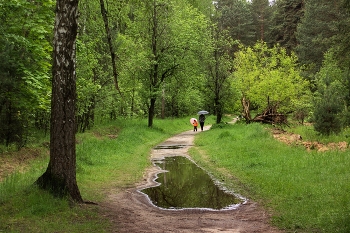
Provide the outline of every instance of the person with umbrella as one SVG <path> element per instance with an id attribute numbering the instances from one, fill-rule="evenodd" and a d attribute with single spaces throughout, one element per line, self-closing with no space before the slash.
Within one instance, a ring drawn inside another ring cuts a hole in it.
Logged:
<path id="1" fill-rule="evenodd" d="M 197 131 L 197 129 L 198 123 L 196 119 L 194 119 L 192 125 L 193 123 L 194 129 L 193 131 Z"/>
<path id="2" fill-rule="evenodd" d="M 192 118 L 191 117 L 190 122 L 194 127 L 193 131 L 197 131 L 198 122 L 196 118 Z"/>
<path id="3" fill-rule="evenodd" d="M 198 112 L 199 118 L 199 122 L 201 127 L 201 131 L 203 131 L 203 129 L 205 121 L 206 117 L 205 119 L 205 114 L 208 114 L 209 112 L 203 110 Z"/>

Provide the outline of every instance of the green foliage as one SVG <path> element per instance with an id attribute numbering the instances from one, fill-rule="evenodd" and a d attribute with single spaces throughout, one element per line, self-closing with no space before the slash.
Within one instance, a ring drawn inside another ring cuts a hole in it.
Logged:
<path id="1" fill-rule="evenodd" d="M 252 45 L 256 42 L 256 33 L 255 26 L 253 22 L 252 14 L 250 4 L 248 1 L 236 0 L 232 1 L 232 0 L 227 1 L 220 0 L 222 1 L 218 1 L 218 10 L 220 13 L 220 24 L 223 29 L 228 31 L 230 37 L 234 40 L 239 40 L 243 44 L 247 46 Z"/>
<path id="2" fill-rule="evenodd" d="M 313 72 L 317 72 L 322 64 L 324 53 L 334 45 L 335 36 L 340 33 L 337 25 L 343 16 L 342 16 L 339 2 L 334 2 L 326 0 L 310 0 L 305 2 L 305 12 L 300 24 L 298 25 L 297 34 L 297 40 L 300 42 L 296 48 L 296 52 L 301 63 L 309 65 L 313 64 L 315 68 L 314 68 Z"/>
<path id="3" fill-rule="evenodd" d="M 211 34 L 210 46 L 207 49 L 207 56 L 204 57 L 202 62 L 203 64 L 205 75 L 205 81 L 202 87 L 202 93 L 206 92 L 206 96 L 204 98 L 208 104 L 204 107 L 217 115 L 216 123 L 220 123 L 224 115 L 224 111 L 228 109 L 228 107 L 235 99 L 234 89 L 232 88 L 229 77 L 233 68 L 232 63 L 232 55 L 234 48 L 238 43 L 238 41 L 232 39 L 227 30 L 222 30 L 222 24 L 219 11 L 215 11 L 212 18 L 213 23 L 210 28 Z"/>
<path id="4" fill-rule="evenodd" d="M 314 114 L 314 126 L 315 130 L 322 134 L 326 135 L 330 135 L 332 133 L 339 133 L 341 130 L 341 123 L 339 117 L 336 115 L 341 111 L 341 107 L 338 102 L 329 96 L 325 96 L 327 99 L 319 102 L 316 104 Z"/>
<path id="5" fill-rule="evenodd" d="M 298 125 L 288 129 L 288 132 L 290 132 L 301 135 L 304 141 L 310 141 L 319 142 L 325 144 L 331 143 L 344 142 L 344 141 L 348 143 L 350 142 L 349 138 L 350 136 L 350 128 L 344 128 L 341 132 L 337 134 L 323 135 L 316 131 L 315 130 L 313 125 Z"/>
<path id="6" fill-rule="evenodd" d="M 269 27 L 272 10 L 269 0 L 252 0 L 251 3 L 251 10 L 252 14 L 251 17 L 252 17 L 255 28 L 255 41 L 269 41 L 268 37 L 270 28 Z"/>
<path id="7" fill-rule="evenodd" d="M 28 134 L 27 129 L 34 127 L 37 120 L 42 117 L 47 118 L 45 112 L 49 111 L 50 107 L 50 88 L 49 77 L 51 54 L 51 36 L 53 25 L 53 9 L 54 3 L 49 0 L 41 0 L 33 2 L 23 1 L 3 1 L 0 6 L 0 15 L 2 23 L 0 26 L 0 64 L 1 62 L 0 74 L 1 78 L 0 83 L 0 131 L 2 132 L 0 136 L 0 143 L 8 144 L 15 142 L 18 147 L 25 145 Z"/>
<path id="8" fill-rule="evenodd" d="M 285 231 L 310 232 L 348 232 L 349 225 L 346 219 L 350 217 L 349 209 L 350 205 L 349 199 L 350 195 L 348 191 L 350 187 L 348 180 L 350 160 L 348 151 L 308 152 L 303 148 L 289 146 L 275 140 L 261 124 L 234 124 L 229 127 L 213 129 L 197 136 L 194 143 L 199 148 L 192 148 L 190 152 L 195 161 L 223 180 L 225 186 L 253 200 L 260 202 L 271 211 L 273 223 Z M 206 156 L 202 157 L 201 150 Z"/>
<path id="9" fill-rule="evenodd" d="M 288 112 L 296 110 L 298 106 L 303 105 L 308 102 L 308 83 L 300 76 L 300 72 L 297 63 L 297 59 L 295 55 L 287 55 L 286 50 L 278 46 L 274 46 L 273 48 L 268 48 L 266 44 L 259 42 L 253 47 L 242 47 L 242 49 L 235 54 L 236 56 L 234 63 L 235 72 L 233 73 L 234 83 L 242 96 L 250 100 L 252 104 L 256 106 L 260 109 L 265 109 L 269 103 L 278 104 L 280 112 Z"/>
<path id="10" fill-rule="evenodd" d="M 337 25 L 339 32 L 335 37 L 335 42 L 333 46 L 332 47 L 335 51 L 336 57 L 338 62 L 342 67 L 347 68 L 350 61 L 349 53 L 350 35 L 350 7 L 349 2 L 350 1 L 346 0 L 342 2 L 344 2 L 344 7 L 341 7 L 340 10 L 343 15 L 343 16 L 339 21 Z"/>
<path id="11" fill-rule="evenodd" d="M 346 126 L 348 121 L 342 116 L 347 115 L 347 106 L 349 106 L 349 96 L 348 92 L 349 84 L 346 73 L 342 69 L 338 67 L 332 52 L 328 52 L 325 56 L 325 59 L 322 67 L 316 76 L 316 86 L 317 90 L 315 93 L 315 108 L 314 112 L 315 130 L 323 134 L 328 135 L 332 133 L 339 133 L 343 125 Z"/>
<path id="12" fill-rule="evenodd" d="M 289 54 L 294 50 L 298 43 L 296 36 L 297 27 L 300 22 L 304 12 L 303 9 L 303 0 L 279 0 L 274 4 L 275 10 L 272 17 L 270 36 L 269 34 L 270 41 L 268 43 L 272 46 L 277 43 L 284 47 Z"/>
<path id="13" fill-rule="evenodd" d="M 206 49 L 208 45 L 208 22 L 205 17 L 198 9 L 193 7 L 184 0 L 178 0 L 176 1 L 171 1 L 161 4 L 161 1 L 155 1 L 151 3 L 134 3 L 138 6 L 133 9 L 133 20 L 129 22 L 124 36 L 120 36 L 121 72 L 121 82 L 126 84 L 123 88 L 129 90 L 135 99 L 135 105 L 134 109 L 140 109 L 140 113 L 145 113 L 156 116 L 162 114 L 166 116 L 182 116 L 198 110 L 202 107 L 201 94 L 199 90 L 203 79 L 201 72 L 200 59 L 206 55 Z"/>
<path id="14" fill-rule="evenodd" d="M 213 6 L 213 2 L 210 0 L 186 0 L 186 2 L 196 9 L 208 18 L 211 16 Z"/>

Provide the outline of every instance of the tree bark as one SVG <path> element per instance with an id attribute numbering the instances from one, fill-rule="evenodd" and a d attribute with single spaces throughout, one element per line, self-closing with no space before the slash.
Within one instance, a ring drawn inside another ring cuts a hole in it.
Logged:
<path id="1" fill-rule="evenodd" d="M 78 0 L 57 0 L 56 7 L 56 13 L 54 35 L 54 43 L 52 75 L 51 119 L 50 134 L 50 160 L 46 171 L 35 183 L 40 187 L 50 191 L 55 195 L 62 197 L 67 196 L 76 202 L 83 202 L 76 180 L 76 153 L 75 140 L 76 126 L 75 122 L 76 94 L 75 57 L 76 48 L 75 47 L 78 23 L 77 24 Z"/>
<path id="2" fill-rule="evenodd" d="M 105 29 L 107 37 L 108 44 L 111 56 L 112 67 L 114 80 L 115 87 L 116 89 L 119 93 L 121 97 L 123 97 L 121 91 L 119 87 L 118 81 L 118 77 L 119 75 L 117 71 L 116 60 L 116 55 L 114 49 L 112 40 L 112 36 L 110 30 L 108 21 L 107 10 L 105 9 L 104 2 L 103 0 L 100 0 L 101 13 L 102 15 L 105 27 Z"/>
<path id="3" fill-rule="evenodd" d="M 244 118 L 245 118 L 247 123 L 249 123 L 252 119 L 251 120 L 250 107 L 250 101 L 244 97 L 241 100 L 242 105 L 243 109 L 243 113 L 242 114 Z"/>
<path id="4" fill-rule="evenodd" d="M 148 111 L 148 127 L 152 127 L 153 125 L 153 120 L 155 112 L 155 109 L 156 95 L 155 91 L 157 91 L 159 87 L 158 72 L 159 65 L 158 62 L 159 55 L 158 54 L 158 27 L 157 8 L 156 1 L 154 1 L 152 5 L 153 9 L 151 10 L 153 11 L 152 18 L 152 40 L 151 42 L 152 54 L 154 57 L 154 64 L 152 68 L 152 71 L 150 75 L 150 103 Z"/>
<path id="5" fill-rule="evenodd" d="M 153 120 L 155 112 L 155 106 L 156 98 L 151 98 L 150 101 L 150 105 L 148 111 L 149 109 L 148 120 L 148 127 L 152 127 L 153 125 Z"/>

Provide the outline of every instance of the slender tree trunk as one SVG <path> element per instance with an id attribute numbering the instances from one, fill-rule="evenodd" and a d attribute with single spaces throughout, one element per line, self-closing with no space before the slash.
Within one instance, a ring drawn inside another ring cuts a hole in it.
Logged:
<path id="1" fill-rule="evenodd" d="M 118 81 L 118 77 L 119 75 L 117 71 L 116 60 L 117 57 L 116 56 L 114 49 L 112 40 L 112 36 L 110 30 L 108 21 L 107 10 L 105 9 L 104 0 L 100 0 L 101 13 L 102 15 L 105 27 L 105 29 L 107 37 L 108 44 L 111 56 L 112 67 L 114 80 L 115 87 L 116 89 L 119 93 L 122 98 L 122 94 L 121 91 L 119 87 Z"/>
<path id="2" fill-rule="evenodd" d="M 77 26 L 78 0 L 57 0 L 56 7 L 56 14 L 54 36 L 54 43 L 52 75 L 51 121 L 50 132 L 50 160 L 46 172 L 35 182 L 38 186 L 49 191 L 58 196 L 67 196 L 76 202 L 83 202 L 76 180 L 76 152 L 75 141 L 76 125 L 75 121 L 76 93 L 75 61 Z"/>
<path id="3" fill-rule="evenodd" d="M 132 91 L 132 96 L 130 109 L 131 115 L 132 117 L 134 115 L 134 111 L 135 99 L 135 88 L 133 88 Z"/>
<path id="4" fill-rule="evenodd" d="M 148 115 L 148 127 L 152 127 L 153 123 L 154 113 L 155 115 L 155 109 L 156 95 L 155 91 L 158 90 L 159 85 L 158 80 L 158 57 L 159 59 L 158 52 L 158 38 L 157 40 L 158 32 L 158 27 L 157 8 L 156 1 L 153 1 L 152 7 L 153 6 L 152 12 L 153 10 L 152 21 L 152 38 L 151 45 L 152 53 L 154 57 L 154 63 L 155 63 L 152 68 L 152 72 L 150 75 L 150 103 Z"/>
<path id="5" fill-rule="evenodd" d="M 152 127 L 153 123 L 153 121 L 155 110 L 155 106 L 156 98 L 151 98 L 150 103 L 149 109 L 148 120 L 148 127 Z"/>
<path id="6" fill-rule="evenodd" d="M 163 87 L 162 92 L 162 101 L 161 114 L 161 118 L 164 119 L 165 119 L 165 91 Z"/>

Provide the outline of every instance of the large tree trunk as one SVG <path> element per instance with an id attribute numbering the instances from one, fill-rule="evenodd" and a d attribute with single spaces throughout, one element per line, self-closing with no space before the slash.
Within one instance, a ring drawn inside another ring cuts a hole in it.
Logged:
<path id="1" fill-rule="evenodd" d="M 56 14 L 54 36 L 54 48 L 52 73 L 53 77 L 52 82 L 51 114 L 50 139 L 50 160 L 46 171 L 35 183 L 40 187 L 50 191 L 54 194 L 60 196 L 68 196 L 74 201 L 79 202 L 83 202 L 76 180 L 76 170 L 75 123 L 76 91 L 75 60 L 75 46 L 77 31 L 77 25 L 78 0 L 57 0 L 56 7 Z"/>
<path id="2" fill-rule="evenodd" d="M 252 120 L 250 112 L 250 101 L 244 97 L 241 100 L 242 105 L 243 109 L 242 115 L 246 120 L 247 124 L 248 123 Z"/>

